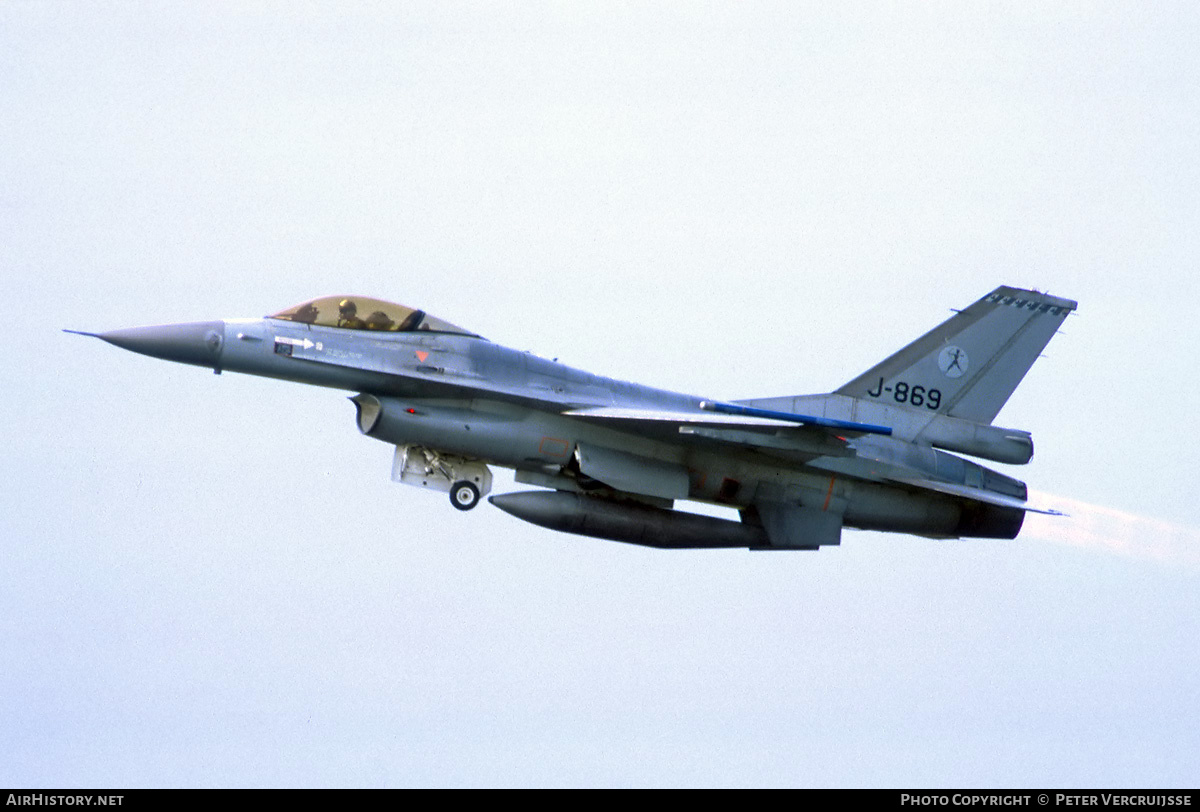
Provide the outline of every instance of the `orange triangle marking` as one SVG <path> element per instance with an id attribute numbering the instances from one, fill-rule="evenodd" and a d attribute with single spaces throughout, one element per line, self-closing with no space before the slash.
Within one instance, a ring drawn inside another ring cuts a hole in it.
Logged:
<path id="1" fill-rule="evenodd" d="M 424 363 L 427 358 L 429 353 L 426 351 L 415 351 L 415 354 L 420 362 Z"/>

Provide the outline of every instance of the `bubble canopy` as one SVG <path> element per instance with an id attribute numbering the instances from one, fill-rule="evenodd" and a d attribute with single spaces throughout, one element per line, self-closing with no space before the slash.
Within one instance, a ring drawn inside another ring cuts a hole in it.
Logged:
<path id="1" fill-rule="evenodd" d="M 457 334 L 471 336 L 475 334 L 418 310 L 402 305 L 368 297 L 356 296 L 329 296 L 312 300 L 268 316 L 268 318 L 292 321 L 326 327 L 383 332 L 411 332 L 420 331 Z"/>

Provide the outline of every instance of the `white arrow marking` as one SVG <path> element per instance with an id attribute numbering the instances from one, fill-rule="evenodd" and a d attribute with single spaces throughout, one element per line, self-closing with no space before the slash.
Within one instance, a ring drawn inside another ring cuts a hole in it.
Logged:
<path id="1" fill-rule="evenodd" d="M 310 349 L 316 345 L 308 338 L 302 340 L 278 336 L 275 339 L 277 343 L 283 343 L 304 348 L 305 349 Z"/>

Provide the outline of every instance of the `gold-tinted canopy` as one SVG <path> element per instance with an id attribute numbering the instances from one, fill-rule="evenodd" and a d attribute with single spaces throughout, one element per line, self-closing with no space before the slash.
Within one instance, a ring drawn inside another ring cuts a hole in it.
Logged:
<path id="1" fill-rule="evenodd" d="M 306 302 L 269 316 L 269 318 L 301 322 L 319 326 L 385 332 L 399 332 L 422 331 L 476 335 L 468 331 L 418 310 L 402 305 L 362 296 L 328 296 Z"/>

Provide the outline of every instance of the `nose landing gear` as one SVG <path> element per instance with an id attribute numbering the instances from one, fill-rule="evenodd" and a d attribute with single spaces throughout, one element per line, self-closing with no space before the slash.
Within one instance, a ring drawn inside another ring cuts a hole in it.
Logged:
<path id="1" fill-rule="evenodd" d="M 401 483 L 449 493 L 450 502 L 458 510 L 465 511 L 473 509 L 492 488 L 492 474 L 484 463 L 455 455 L 415 445 L 397 446 L 393 463 L 392 479 Z"/>
<path id="2" fill-rule="evenodd" d="M 472 482 L 465 480 L 459 480 L 452 485 L 449 493 L 451 504 L 457 509 L 463 511 L 471 510 L 479 503 L 481 496 L 479 488 Z"/>

